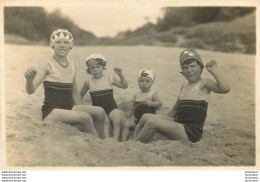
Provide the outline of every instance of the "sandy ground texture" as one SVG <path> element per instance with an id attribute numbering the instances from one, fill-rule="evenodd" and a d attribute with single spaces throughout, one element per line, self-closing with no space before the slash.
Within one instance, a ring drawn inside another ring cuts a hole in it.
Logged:
<path id="1" fill-rule="evenodd" d="M 194 143 L 182 140 L 176 141 L 164 139 L 155 141 L 145 144 L 130 140 L 126 142 L 117 142 L 110 138 L 106 139 L 99 139 L 89 134 L 80 132 L 74 127 L 58 122 L 42 122 L 41 117 L 41 107 L 43 100 L 43 89 L 41 84 L 33 95 L 27 95 L 24 88 L 25 84 L 24 72 L 28 67 L 33 65 L 38 66 L 36 57 L 47 57 L 52 54 L 52 48 L 41 46 L 5 45 L 5 71 L 6 81 L 5 86 L 6 120 L 2 135 L 5 136 L 6 146 L 2 160 L 5 167 L 72 167 L 107 166 L 254 166 L 256 157 L 255 144 L 255 66 L 255 55 L 248 55 L 214 52 L 198 50 L 205 62 L 213 59 L 219 62 L 219 71 L 224 74 L 231 87 L 231 92 L 225 95 L 221 95 L 212 93 L 209 105 L 208 116 L 204 126 L 204 133 L 201 141 Z M 87 74 L 84 59 L 91 53 L 101 53 L 106 57 L 109 71 L 115 66 L 122 67 L 129 84 L 129 88 L 125 90 L 115 88 L 115 99 L 124 109 L 134 93 L 138 91 L 137 78 L 138 71 L 144 67 L 154 69 L 157 75 L 155 83 L 152 88 L 157 91 L 160 98 L 163 102 L 163 106 L 157 113 L 164 114 L 168 112 L 176 100 L 181 85 L 185 80 L 180 73 L 179 60 L 179 54 L 183 49 L 178 48 L 138 46 L 134 47 L 75 47 L 68 56 L 76 64 L 78 89 L 80 89 Z M 212 78 L 212 76 L 204 69 L 203 78 Z M 88 93 L 83 100 L 90 105 Z"/>

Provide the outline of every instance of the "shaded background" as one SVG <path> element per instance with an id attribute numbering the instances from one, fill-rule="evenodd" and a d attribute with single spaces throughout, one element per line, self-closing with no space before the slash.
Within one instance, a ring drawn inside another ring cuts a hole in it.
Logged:
<path id="1" fill-rule="evenodd" d="M 6 43 L 47 45 L 49 42 L 49 37 L 53 30 L 59 28 L 66 28 L 72 33 L 75 39 L 76 45 L 138 45 L 161 46 L 187 47 L 197 49 L 201 49 L 226 52 L 234 52 L 252 54 L 256 54 L 256 30 L 255 7 L 161 7 L 162 17 L 158 17 L 156 22 L 152 23 L 147 17 L 145 24 L 133 30 L 129 30 L 118 32 L 116 36 L 111 37 L 107 36 L 103 37 L 97 37 L 94 32 L 83 29 L 67 16 L 63 14 L 59 8 L 49 12 L 47 8 L 41 7 L 4 7 L 4 31 Z M 88 15 L 87 12 L 81 16 Z"/>

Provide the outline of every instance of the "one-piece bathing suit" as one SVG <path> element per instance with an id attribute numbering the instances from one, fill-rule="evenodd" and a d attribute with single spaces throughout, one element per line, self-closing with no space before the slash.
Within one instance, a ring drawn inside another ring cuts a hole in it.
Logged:
<path id="1" fill-rule="evenodd" d="M 104 74 L 102 77 L 98 78 L 91 77 L 88 79 L 89 87 L 89 91 L 92 101 L 92 105 L 102 107 L 105 111 L 108 116 L 113 110 L 118 108 L 113 95 L 113 78 L 112 76 L 105 73 Z"/>
<path id="2" fill-rule="evenodd" d="M 75 68 L 72 62 L 68 60 L 68 67 L 65 69 L 71 69 L 71 72 L 67 75 L 60 73 L 58 69 L 60 66 L 54 58 L 53 55 L 50 59 L 46 59 L 51 68 L 51 72 L 46 76 L 43 82 L 44 90 L 44 94 L 45 96 L 42 108 L 42 120 L 44 120 L 55 108 L 62 109 L 71 110 L 73 106 L 72 90 L 73 86 L 73 81 L 75 73 Z"/>
<path id="3" fill-rule="evenodd" d="M 185 130 L 188 137 L 191 142 L 196 142 L 200 140 L 203 133 L 203 128 L 207 115 L 208 102 L 209 98 L 209 94 L 206 94 L 202 93 L 199 86 L 200 86 L 201 81 L 200 81 L 190 89 L 187 93 L 183 93 L 182 90 L 180 91 L 179 98 L 177 105 L 177 112 L 175 120 L 177 122 L 183 124 Z"/>

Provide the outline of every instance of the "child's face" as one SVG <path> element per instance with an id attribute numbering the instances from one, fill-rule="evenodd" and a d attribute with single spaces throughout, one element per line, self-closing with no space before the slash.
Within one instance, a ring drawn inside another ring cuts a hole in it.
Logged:
<path id="1" fill-rule="evenodd" d="M 98 64 L 94 64 L 96 65 L 92 65 L 88 67 L 90 73 L 94 78 L 98 78 L 102 76 L 103 76 L 103 69 L 104 69 L 102 65 Z"/>
<path id="2" fill-rule="evenodd" d="M 182 67 L 182 73 L 185 77 L 190 83 L 195 82 L 199 79 L 201 75 L 201 70 L 202 72 L 200 65 L 195 61 L 193 61 L 188 64 L 184 64 Z"/>
<path id="3" fill-rule="evenodd" d="M 140 78 L 138 81 L 139 88 L 140 88 L 142 92 L 148 92 L 150 89 L 152 85 L 152 80 L 148 78 Z"/>
<path id="4" fill-rule="evenodd" d="M 70 49 L 70 41 L 65 38 L 59 38 L 55 40 L 54 45 L 54 54 L 60 57 L 68 56 L 66 55 L 69 53 Z"/>

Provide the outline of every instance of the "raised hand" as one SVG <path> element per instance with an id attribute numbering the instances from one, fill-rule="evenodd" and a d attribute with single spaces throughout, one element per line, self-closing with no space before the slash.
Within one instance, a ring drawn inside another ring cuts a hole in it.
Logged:
<path id="1" fill-rule="evenodd" d="M 114 69 L 115 73 L 119 74 L 117 75 L 122 75 L 122 69 L 118 67 L 115 67 Z"/>
<path id="2" fill-rule="evenodd" d="M 32 81 L 35 77 L 37 73 L 36 69 L 34 68 L 36 67 L 32 67 L 28 68 L 26 72 L 24 74 L 25 78 L 29 81 Z"/>
<path id="3" fill-rule="evenodd" d="M 211 62 L 206 63 L 205 68 L 211 73 L 217 69 L 217 62 L 214 60 L 209 61 Z"/>

